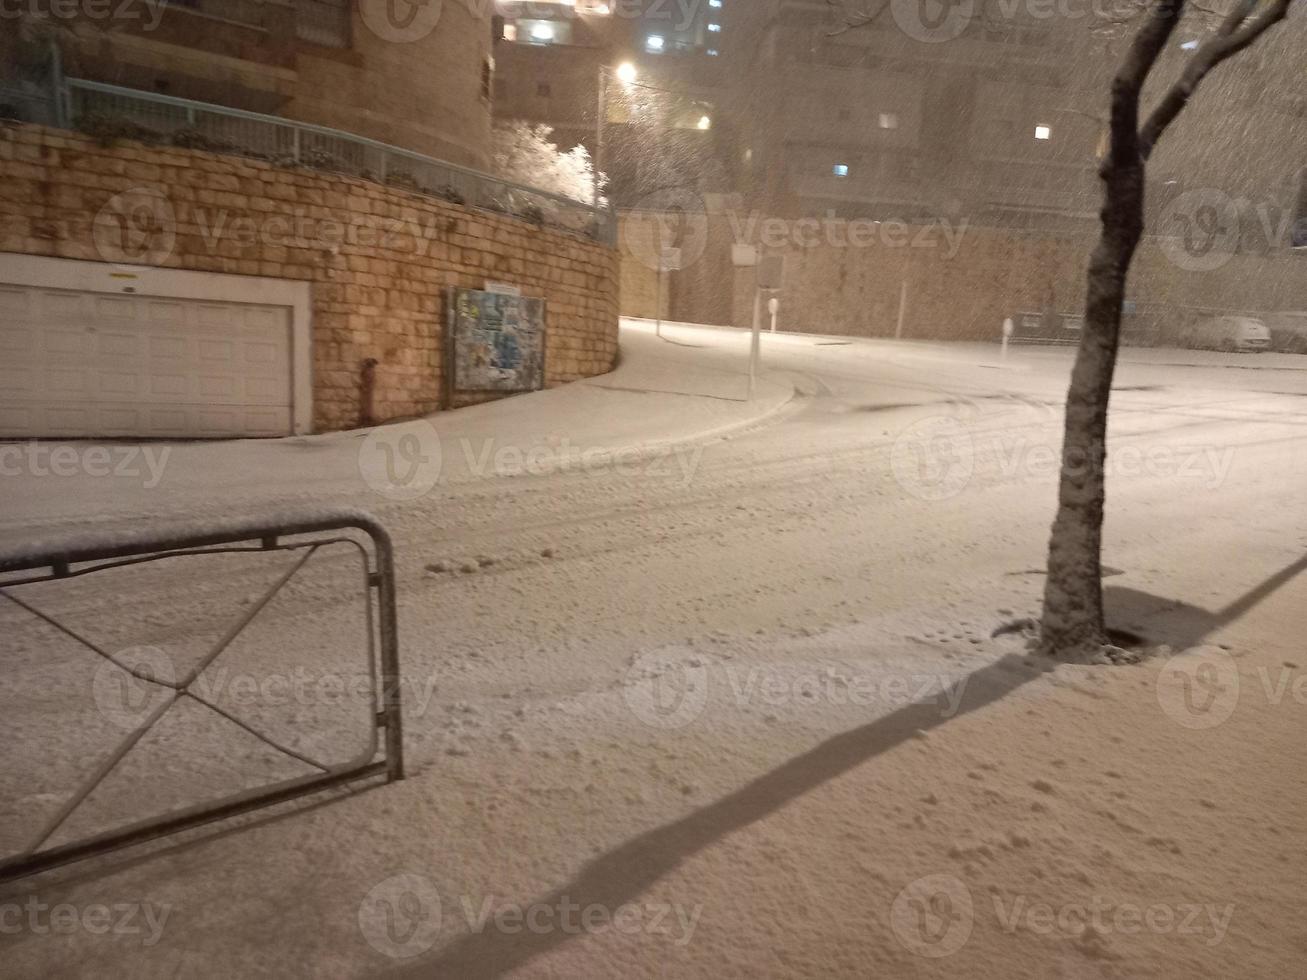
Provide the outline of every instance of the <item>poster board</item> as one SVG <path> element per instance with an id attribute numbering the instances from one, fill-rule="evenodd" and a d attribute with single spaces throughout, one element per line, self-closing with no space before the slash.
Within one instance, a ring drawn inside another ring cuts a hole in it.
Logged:
<path id="1" fill-rule="evenodd" d="M 451 395 L 468 392 L 491 392 L 512 393 L 538 390 L 543 387 L 546 337 L 545 300 L 506 293 L 454 287 L 447 292 L 447 316 L 448 388 Z"/>

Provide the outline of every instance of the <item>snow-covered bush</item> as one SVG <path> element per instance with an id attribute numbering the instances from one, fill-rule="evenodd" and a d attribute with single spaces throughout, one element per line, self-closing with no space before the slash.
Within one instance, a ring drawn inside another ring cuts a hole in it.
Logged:
<path id="1" fill-rule="evenodd" d="M 492 137 L 492 159 L 495 172 L 504 179 L 589 204 L 593 198 L 593 165 L 586 147 L 579 145 L 567 151 L 561 151 L 552 140 L 552 127 L 520 121 L 514 121 L 495 127 Z"/>

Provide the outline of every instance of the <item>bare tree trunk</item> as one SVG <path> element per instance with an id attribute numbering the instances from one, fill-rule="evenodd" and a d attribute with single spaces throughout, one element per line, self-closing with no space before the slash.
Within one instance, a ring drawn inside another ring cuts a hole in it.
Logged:
<path id="1" fill-rule="evenodd" d="M 1041 650 L 1067 660 L 1097 659 L 1108 642 L 1101 586 L 1101 536 L 1105 499 L 1106 432 L 1109 401 L 1118 348 L 1127 274 L 1143 230 L 1145 166 L 1154 146 L 1212 68 L 1247 47 L 1286 16 L 1290 0 L 1236 0 L 1215 34 L 1202 44 L 1141 127 L 1138 110 L 1143 85 L 1182 16 L 1185 0 L 1156 0 L 1135 37 L 1112 86 L 1108 151 L 1099 170 L 1105 185 L 1100 237 L 1090 260 L 1084 325 L 1067 396 L 1058 507 L 1050 540 L 1041 630 Z"/>
<path id="2" fill-rule="evenodd" d="M 1041 635 L 1044 648 L 1065 658 L 1078 659 L 1098 651 L 1107 642 L 1101 590 L 1101 532 L 1105 500 L 1106 429 L 1111 386 L 1118 349 L 1121 318 L 1128 269 L 1142 232 L 1144 169 L 1141 159 L 1128 166 L 1104 169 L 1105 199 L 1102 211 L 1102 230 L 1089 264 L 1085 322 L 1067 397 L 1058 509 L 1050 541 Z"/>

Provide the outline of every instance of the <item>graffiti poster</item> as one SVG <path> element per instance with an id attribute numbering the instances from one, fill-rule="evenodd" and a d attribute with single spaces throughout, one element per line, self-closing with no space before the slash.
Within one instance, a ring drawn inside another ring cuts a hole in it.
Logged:
<path id="1" fill-rule="evenodd" d="M 488 391 L 519 392 L 543 388 L 545 347 L 545 301 L 541 299 L 457 287 L 450 292 L 449 321 L 453 390 L 467 392 Z"/>

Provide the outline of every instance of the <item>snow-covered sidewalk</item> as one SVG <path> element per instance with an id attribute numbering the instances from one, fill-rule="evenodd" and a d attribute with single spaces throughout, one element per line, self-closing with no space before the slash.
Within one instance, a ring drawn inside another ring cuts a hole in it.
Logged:
<path id="1" fill-rule="evenodd" d="M 486 479 L 573 470 L 587 473 L 668 471 L 688 478 L 698 456 L 695 446 L 773 417 L 790 403 L 796 391 L 786 372 L 763 371 L 751 400 L 747 400 L 747 339 L 737 331 L 681 326 L 656 339 L 652 325 L 633 320 L 623 325 L 620 365 L 610 374 L 556 388 L 377 428 L 282 439 L 209 442 L 0 443 L 0 484 L 6 504 L 0 518 L 0 538 L 15 539 L 34 527 L 165 515 L 199 517 L 328 500 L 377 509 Z"/>

